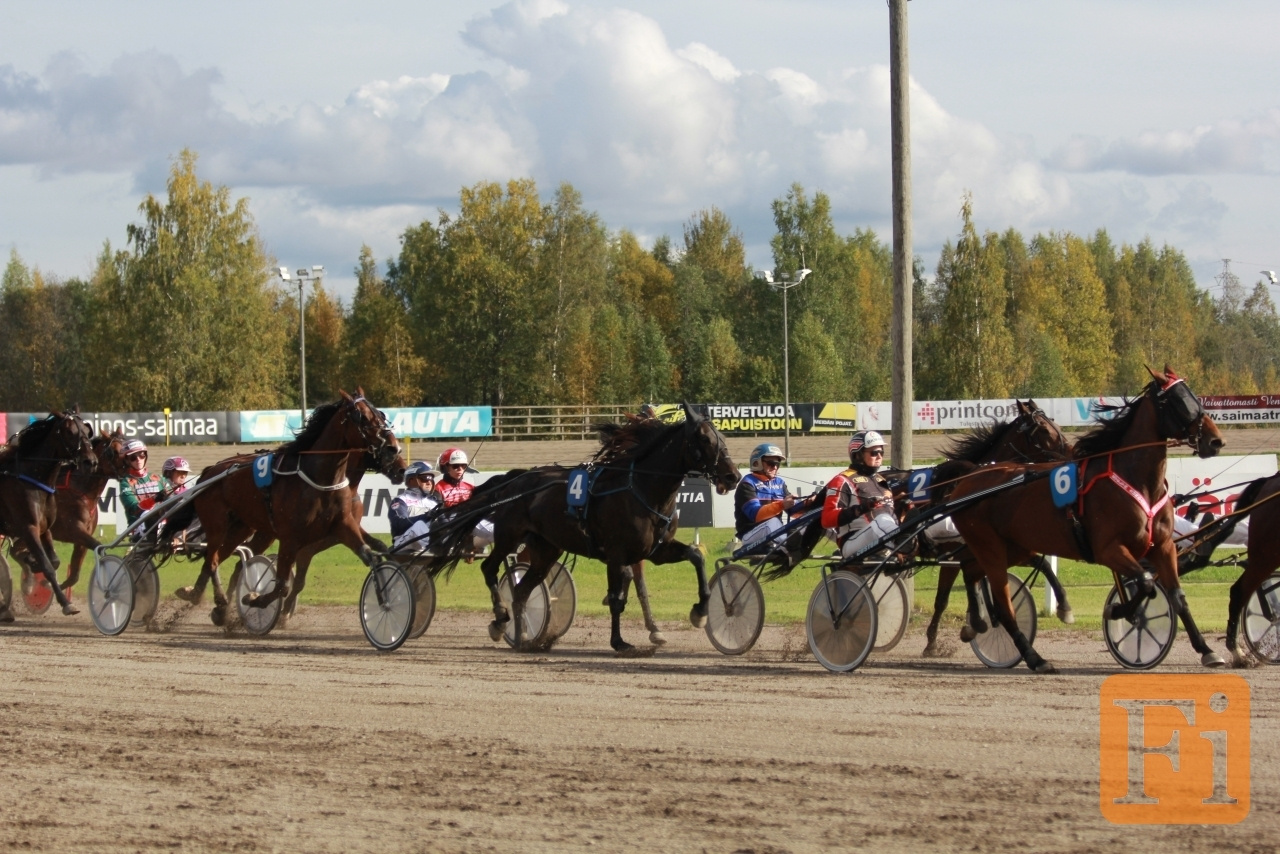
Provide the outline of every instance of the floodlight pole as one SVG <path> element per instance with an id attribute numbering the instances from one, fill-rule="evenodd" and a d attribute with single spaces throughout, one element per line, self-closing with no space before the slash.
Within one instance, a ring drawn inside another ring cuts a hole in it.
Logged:
<path id="1" fill-rule="evenodd" d="M 307 415 L 307 391 L 305 357 L 305 287 L 307 282 L 313 279 L 318 280 L 322 278 L 324 269 L 322 265 L 314 265 L 309 268 L 299 268 L 296 272 L 299 296 L 300 377 L 300 429 L 305 426 Z M 282 267 L 277 269 L 281 280 L 287 283 L 292 278 L 287 268 Z"/>
<path id="2" fill-rule="evenodd" d="M 784 327 L 784 457 L 790 458 L 789 446 L 790 422 L 789 369 L 789 338 L 788 291 L 798 285 L 812 272 L 808 269 L 803 269 L 798 272 L 796 279 L 792 280 L 780 279 L 775 281 L 771 273 L 764 273 L 760 274 L 769 287 L 781 291 L 783 299 Z"/>

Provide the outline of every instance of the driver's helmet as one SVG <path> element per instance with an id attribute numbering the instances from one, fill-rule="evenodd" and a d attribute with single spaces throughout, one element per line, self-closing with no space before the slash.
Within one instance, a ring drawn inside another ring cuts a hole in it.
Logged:
<path id="1" fill-rule="evenodd" d="M 782 450 L 778 446 L 768 443 L 762 443 L 753 449 L 750 456 L 750 471 L 758 473 L 764 470 L 763 458 L 767 457 L 775 457 L 785 462 L 786 458 Z"/>
<path id="2" fill-rule="evenodd" d="M 657 419 L 658 417 L 655 407 L 649 403 L 645 403 L 639 408 L 638 415 L 643 418 L 650 419 Z"/>
<path id="3" fill-rule="evenodd" d="M 863 448 L 884 447 L 885 442 L 881 434 L 876 431 L 859 431 L 852 436 L 848 446 L 848 451 L 851 462 L 855 460 L 856 456 Z"/>
<path id="4" fill-rule="evenodd" d="M 406 468 L 404 476 L 406 481 L 412 477 L 423 479 L 430 479 L 434 481 L 435 475 L 435 471 L 429 462 L 423 461 L 415 461 Z"/>
<path id="5" fill-rule="evenodd" d="M 188 461 L 182 457 L 178 456 L 166 459 L 163 465 L 162 470 L 164 474 L 168 475 L 174 472 L 183 472 L 190 473 L 191 470 Z"/>
<path id="6" fill-rule="evenodd" d="M 145 469 L 145 461 L 135 462 L 129 458 L 139 453 L 147 456 L 147 447 L 143 441 L 139 439 L 131 439 L 126 442 L 124 446 L 122 455 L 125 460 L 128 467 L 139 472 Z"/>
<path id="7" fill-rule="evenodd" d="M 448 466 L 460 464 L 467 465 L 469 462 L 466 452 L 459 448 L 450 448 L 443 452 L 438 459 L 438 467 L 442 472 L 446 471 Z"/>

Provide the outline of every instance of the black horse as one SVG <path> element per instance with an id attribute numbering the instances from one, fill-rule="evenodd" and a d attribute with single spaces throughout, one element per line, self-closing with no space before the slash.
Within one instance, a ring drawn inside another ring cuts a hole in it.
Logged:
<path id="1" fill-rule="evenodd" d="M 97 459 L 91 445 L 93 431 L 76 413 L 53 412 L 48 416 L 27 426 L 7 445 L 0 450 L 0 534 L 11 538 L 31 556 L 34 566 L 46 579 L 65 615 L 79 613 L 58 583 L 56 575 L 59 559 L 54 549 L 51 529 L 57 516 L 56 479 L 65 467 L 75 467 L 80 474 L 91 474 L 97 467 Z"/>
<path id="2" fill-rule="evenodd" d="M 735 487 L 740 477 L 720 433 L 710 421 L 686 404 L 684 421 L 672 425 L 639 417 L 622 424 L 596 424 L 603 445 L 581 476 L 573 476 L 574 469 L 552 466 L 508 472 L 479 486 L 468 501 L 442 512 L 432 523 L 432 548 L 439 556 L 433 572 L 452 571 L 470 545 L 472 527 L 482 518 L 493 518 L 496 544 L 481 566 L 491 593 L 495 618 L 490 627 L 490 636 L 499 639 L 511 616 L 498 597 L 499 570 L 507 556 L 521 552 L 529 567 L 514 588 L 513 605 L 516 635 L 522 646 L 527 642 L 523 611 L 530 592 L 541 582 L 564 551 L 600 560 L 607 565 L 612 649 L 620 652 L 633 649 L 620 635 L 620 617 L 625 607 L 630 576 L 626 567 L 643 560 L 662 565 L 690 559 L 697 551 L 673 539 L 677 492 L 687 473 L 706 475 L 722 495 Z M 704 618 L 710 594 L 701 560 L 695 561 L 700 597 L 690 613 L 691 623 Z M 571 507 L 570 487 L 580 485 L 581 507 Z"/>

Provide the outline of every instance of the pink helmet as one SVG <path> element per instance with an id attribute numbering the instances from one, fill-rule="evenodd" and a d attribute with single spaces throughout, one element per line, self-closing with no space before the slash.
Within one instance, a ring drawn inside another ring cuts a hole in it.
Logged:
<path id="1" fill-rule="evenodd" d="M 166 459 L 161 470 L 166 473 L 171 472 L 183 472 L 190 473 L 191 470 L 188 462 L 184 457 L 177 456 Z"/>
<path id="2" fill-rule="evenodd" d="M 449 448 L 440 455 L 438 459 L 438 467 L 441 471 L 445 470 L 447 466 L 460 464 L 467 465 L 469 461 L 465 451 L 459 448 Z"/>

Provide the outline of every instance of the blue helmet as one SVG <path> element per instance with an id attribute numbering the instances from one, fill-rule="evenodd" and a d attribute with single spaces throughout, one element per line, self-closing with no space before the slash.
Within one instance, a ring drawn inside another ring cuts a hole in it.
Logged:
<path id="1" fill-rule="evenodd" d="M 422 478 L 427 477 L 434 479 L 435 475 L 434 469 L 430 463 L 425 461 L 415 461 L 406 468 L 404 476 L 406 480 L 410 477 Z"/>
<path id="2" fill-rule="evenodd" d="M 782 450 L 775 445 L 768 443 L 762 443 L 754 448 L 750 456 L 750 470 L 757 473 L 764 470 L 763 459 L 766 457 L 774 457 L 778 458 L 780 462 L 785 462 L 786 458 Z"/>

